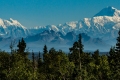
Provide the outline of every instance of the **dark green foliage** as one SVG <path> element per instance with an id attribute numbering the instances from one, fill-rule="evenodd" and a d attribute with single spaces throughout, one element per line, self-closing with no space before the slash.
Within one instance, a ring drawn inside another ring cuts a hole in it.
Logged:
<path id="1" fill-rule="evenodd" d="M 39 51 L 38 60 L 38 67 L 39 69 L 42 65 L 42 62 L 41 53 Z"/>
<path id="2" fill-rule="evenodd" d="M 81 34 L 79 34 L 79 40 L 75 42 L 74 41 L 73 47 L 69 48 L 70 52 L 71 52 L 69 56 L 71 62 L 72 60 L 76 66 L 81 64 L 80 61 L 82 57 L 83 53 L 83 49 L 82 40 Z"/>
<path id="3" fill-rule="evenodd" d="M 71 62 L 69 62 L 69 60 L 66 54 L 61 51 L 62 50 L 57 51 L 53 48 L 52 47 L 49 51 L 49 54 L 47 54 L 47 58 L 45 62 L 43 63 L 45 64 L 46 76 L 47 76 L 46 79 L 53 79 L 51 80 L 55 79 L 53 80 L 60 79 L 65 79 L 70 76 L 69 70 L 73 71 L 71 70 L 74 68 L 74 64 Z"/>
<path id="4" fill-rule="evenodd" d="M 44 45 L 43 52 L 43 61 L 46 62 L 46 60 L 48 56 L 47 57 L 48 52 L 47 47 L 48 46 Z"/>
<path id="5" fill-rule="evenodd" d="M 112 71 L 113 79 L 117 79 L 120 78 L 120 31 L 119 29 L 117 40 L 116 46 L 110 49 L 109 55 L 108 56 L 108 60 L 111 71 Z"/>
<path id="6" fill-rule="evenodd" d="M 100 55 L 99 50 L 96 50 L 91 56 L 91 53 L 87 53 L 83 51 L 82 37 L 80 34 L 78 41 L 74 42 L 72 47 L 68 50 L 70 50 L 70 52 L 68 55 L 66 54 L 61 50 L 56 51 L 55 48 L 51 48 L 48 52 L 46 44 L 43 48 L 43 54 L 39 53 L 36 57 L 33 51 L 32 54 L 32 59 L 29 59 L 28 56 L 29 52 L 25 52 L 26 44 L 22 37 L 21 41 L 19 41 L 18 46 L 18 50 L 16 51 L 13 50 L 13 48 L 11 48 L 12 54 L 7 53 L 4 51 L 0 51 L 0 80 L 119 80 L 120 78 L 120 32 L 119 30 L 119 35 L 117 39 L 117 42 L 116 47 L 111 47 L 108 55 Z"/>
<path id="7" fill-rule="evenodd" d="M 11 53 L 13 54 L 11 55 L 8 53 L 4 52 L 0 52 L 0 76 L 3 76 L 1 77 L 0 78 L 0 80 L 17 80 L 15 79 L 20 80 L 26 79 L 27 80 L 32 79 L 32 75 L 31 77 L 32 74 L 32 71 L 30 66 L 31 62 L 30 61 L 19 54 L 15 53 Z"/>
<path id="8" fill-rule="evenodd" d="M 116 47 L 115 51 L 117 51 L 115 52 L 120 54 L 120 31 L 119 29 L 117 40 Z"/>
<path id="9" fill-rule="evenodd" d="M 115 59 L 116 65 L 120 65 L 120 29 L 118 33 L 119 34 L 117 38 L 117 41 L 115 50 L 115 54 L 116 58 Z M 120 66 L 117 67 L 120 68 Z"/>
<path id="10" fill-rule="evenodd" d="M 109 52 L 108 59 L 108 60 L 111 70 L 116 68 L 114 68 L 115 66 L 115 60 L 114 59 L 116 58 L 115 47 L 111 47 Z"/>
<path id="11" fill-rule="evenodd" d="M 32 61 L 33 71 L 34 73 L 35 67 L 35 57 L 33 51 L 32 54 Z"/>
<path id="12" fill-rule="evenodd" d="M 82 38 L 81 34 L 79 34 L 78 44 L 79 52 L 82 53 L 83 53 L 83 49 Z"/>
<path id="13" fill-rule="evenodd" d="M 7 79 L 7 75 L 5 74 L 8 74 L 10 71 L 10 55 L 7 53 L 3 51 L 0 51 L 0 80 L 6 80 Z"/>
<path id="14" fill-rule="evenodd" d="M 115 51 L 115 56 L 116 56 L 114 60 L 115 60 L 116 66 L 115 64 L 117 71 L 118 69 L 117 73 L 118 72 L 120 72 L 120 35 L 120 31 L 119 29 L 117 40 Z M 119 77 L 120 75 L 120 73 L 119 73 Z"/>
<path id="15" fill-rule="evenodd" d="M 21 42 L 19 39 L 19 42 L 17 46 L 18 48 L 18 50 L 16 50 L 20 53 L 23 53 L 25 51 L 26 45 L 26 44 L 23 38 L 22 37 Z"/>
<path id="16" fill-rule="evenodd" d="M 95 54 L 92 54 L 93 59 L 95 60 L 95 64 L 98 65 L 100 64 L 99 51 L 100 50 L 97 50 L 93 53 Z"/>
<path id="17" fill-rule="evenodd" d="M 89 59 L 88 55 L 88 54 L 83 52 L 83 49 L 82 38 L 81 34 L 79 34 L 79 38 L 78 41 L 74 42 L 73 47 L 72 47 L 69 49 L 71 53 L 70 52 L 69 57 L 70 61 L 74 63 L 75 65 L 74 71 L 72 75 L 72 79 L 82 79 L 83 77 L 83 80 L 85 76 L 82 74 L 87 74 L 85 73 L 86 71 L 86 67 L 88 66 L 86 66 L 89 62 L 90 57 Z M 87 58 L 88 56 L 88 59 L 85 58 Z"/>
<path id="18" fill-rule="evenodd" d="M 43 49 L 43 53 L 45 54 L 48 53 L 47 46 L 45 45 Z"/>

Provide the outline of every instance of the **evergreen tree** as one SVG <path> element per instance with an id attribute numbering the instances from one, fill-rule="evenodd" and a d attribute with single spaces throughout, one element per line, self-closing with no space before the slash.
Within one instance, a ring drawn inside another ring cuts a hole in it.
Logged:
<path id="1" fill-rule="evenodd" d="M 7 53 L 3 51 L 0 51 L 0 80 L 7 80 L 7 77 L 10 72 L 10 67 L 9 62 L 10 58 L 9 60 L 10 57 L 10 54 Z"/>
<path id="2" fill-rule="evenodd" d="M 78 42 L 76 42 L 78 41 L 74 42 L 73 47 L 69 48 L 70 52 L 69 58 L 71 62 L 74 62 L 75 66 L 78 66 L 79 64 L 79 55 Z"/>
<path id="3" fill-rule="evenodd" d="M 81 75 L 82 71 L 81 69 L 82 67 L 82 60 L 83 50 L 82 37 L 80 33 L 79 36 L 78 42 L 79 54 L 79 65 L 80 75 L 79 79 L 81 80 L 82 79 L 82 75 L 81 77 L 82 73 Z"/>
<path id="4" fill-rule="evenodd" d="M 82 54 L 83 53 L 83 49 L 82 38 L 81 34 L 79 34 L 78 45 L 79 49 L 79 53 Z"/>
<path id="5" fill-rule="evenodd" d="M 25 58 L 20 54 L 13 53 L 12 57 L 15 59 L 12 59 L 11 64 L 10 73 L 8 73 L 7 80 L 25 80 L 23 79 L 28 80 L 32 80 L 33 76 L 33 73 L 31 64 L 30 60 L 27 60 L 25 64 Z"/>
<path id="6" fill-rule="evenodd" d="M 116 59 L 115 47 L 111 47 L 108 55 L 107 54 L 109 65 L 112 71 L 113 70 L 114 72 L 115 67 L 114 69 L 115 65 L 115 57 Z"/>
<path id="7" fill-rule="evenodd" d="M 48 79 L 48 68 L 49 60 L 49 56 L 48 52 L 47 47 L 48 46 L 44 45 L 43 52 L 43 64 L 45 76 L 46 79 Z"/>
<path id="8" fill-rule="evenodd" d="M 115 52 L 118 54 L 120 54 L 120 31 L 119 29 L 117 40 Z"/>
<path id="9" fill-rule="evenodd" d="M 41 53 L 39 51 L 38 60 L 38 67 L 39 69 L 41 65 L 42 67 L 42 62 Z"/>
<path id="10" fill-rule="evenodd" d="M 19 40 L 18 46 L 17 44 L 18 50 L 16 50 L 20 53 L 24 53 L 26 46 L 26 44 L 23 38 L 22 37 L 21 41 Z"/>
<path id="11" fill-rule="evenodd" d="M 48 53 L 47 46 L 45 45 L 43 49 L 43 54 L 44 54 Z"/>
<path id="12" fill-rule="evenodd" d="M 48 52 L 46 44 L 43 49 L 43 59 L 44 63 L 46 63 L 48 55 Z"/>
<path id="13" fill-rule="evenodd" d="M 111 76 L 112 74 L 113 77 L 111 78 L 116 79 L 120 78 L 120 31 L 119 29 L 117 40 L 116 38 L 117 41 L 116 46 L 110 49 L 109 53 L 108 58 L 109 65 L 112 72 Z"/>
<path id="14" fill-rule="evenodd" d="M 116 78 L 120 78 L 120 31 L 119 29 L 117 40 L 115 51 L 115 60 L 114 58 L 115 62 L 115 67 L 116 71 L 115 69 L 116 73 L 115 71 L 116 77 Z"/>
<path id="15" fill-rule="evenodd" d="M 43 52 L 43 60 L 45 64 L 47 59 L 48 55 L 47 57 L 48 53 L 47 47 L 48 46 L 44 45 Z"/>
<path id="16" fill-rule="evenodd" d="M 70 48 L 69 49 L 71 53 L 70 53 L 69 59 L 70 58 L 70 61 L 73 61 L 75 65 L 76 68 L 74 69 L 74 73 L 73 74 L 74 76 L 73 76 L 75 80 L 75 77 L 79 76 L 79 78 L 76 78 L 81 80 L 81 76 L 82 75 L 81 72 L 82 72 L 82 69 L 81 68 L 82 68 L 82 63 L 83 63 L 82 56 L 84 56 L 84 54 L 83 54 L 83 44 L 82 44 L 82 37 L 81 34 L 79 34 L 79 38 L 78 41 L 74 42 L 73 47 Z M 76 70 L 77 69 L 77 70 Z"/>
<path id="17" fill-rule="evenodd" d="M 39 74 L 38 73 L 38 78 L 42 79 L 40 80 L 45 80 L 45 73 L 44 75 L 45 68 L 42 61 L 41 54 L 39 51 L 38 60 L 38 67 L 37 71 Z"/>
<path id="18" fill-rule="evenodd" d="M 92 54 L 93 59 L 94 59 L 96 65 L 99 65 L 100 63 L 99 54 L 99 50 L 97 50 L 93 53 L 95 54 Z"/>
<path id="19" fill-rule="evenodd" d="M 16 42 L 14 39 L 13 42 L 12 40 L 10 45 L 11 46 L 9 46 L 11 50 L 11 54 L 16 51 L 14 49 Z"/>
<path id="20" fill-rule="evenodd" d="M 34 73 L 35 67 L 35 57 L 33 51 L 32 52 L 32 61 L 33 71 Z"/>

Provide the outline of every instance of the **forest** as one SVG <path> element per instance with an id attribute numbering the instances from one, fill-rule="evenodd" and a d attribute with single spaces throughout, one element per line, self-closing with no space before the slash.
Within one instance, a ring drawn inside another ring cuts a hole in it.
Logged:
<path id="1" fill-rule="evenodd" d="M 30 52 L 26 51 L 25 52 L 26 47 L 26 43 L 23 38 L 19 41 L 17 47 L 19 48 L 16 50 L 13 49 L 13 45 L 10 46 L 11 52 L 12 53 L 8 53 L 6 52 L 1 50 L 0 53 L 0 80 L 119 80 L 120 78 L 120 31 L 118 32 L 117 43 L 116 42 L 115 46 L 111 47 L 108 53 L 109 54 L 102 54 L 101 56 L 99 50 L 94 51 L 94 53 L 84 52 L 84 46 L 82 43 L 82 37 L 80 33 L 79 36 L 78 41 L 74 42 L 72 46 L 69 49 L 69 53 L 65 53 L 64 51 L 60 50 L 55 50 L 55 48 L 51 48 L 50 50 L 47 49 L 47 45 L 44 45 L 43 47 L 43 51 L 39 52 L 40 53 L 36 56 L 34 52 L 32 52 L 31 59 L 28 57 L 30 54 Z"/>

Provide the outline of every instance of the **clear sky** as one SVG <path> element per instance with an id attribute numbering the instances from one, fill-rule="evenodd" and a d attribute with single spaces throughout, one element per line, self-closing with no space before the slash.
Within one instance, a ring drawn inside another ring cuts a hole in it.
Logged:
<path id="1" fill-rule="evenodd" d="M 97 13 L 102 9 L 108 6 L 112 6 L 120 10 L 120 0 L 0 0 L 0 18 L 5 19 L 7 19 L 12 18 L 19 21 L 23 26 L 28 27 L 43 26 L 47 25 L 52 24 L 56 25 L 61 23 L 62 24 L 66 22 L 73 21 L 77 21 L 86 17 L 90 18 L 91 17 L 95 15 Z"/>

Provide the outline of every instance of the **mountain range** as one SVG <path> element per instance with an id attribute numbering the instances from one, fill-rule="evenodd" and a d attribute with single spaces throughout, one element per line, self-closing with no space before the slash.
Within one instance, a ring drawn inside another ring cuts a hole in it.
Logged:
<path id="1" fill-rule="evenodd" d="M 8 40 L 5 47 L 1 46 L 0 47 L 1 49 L 5 49 L 6 46 L 10 44 L 11 39 L 15 39 L 18 40 L 22 37 L 24 37 L 26 42 L 27 42 L 29 48 L 31 49 L 40 50 L 40 44 L 43 48 L 44 44 L 47 44 L 49 48 L 50 47 L 54 47 L 58 49 L 63 49 L 67 51 L 68 51 L 70 46 L 72 46 L 73 42 L 77 40 L 78 38 L 78 34 L 80 34 L 81 32 L 83 39 L 83 43 L 85 47 L 85 50 L 92 50 L 99 49 L 102 51 L 109 51 L 109 48 L 114 45 L 115 45 L 116 41 L 116 37 L 118 36 L 118 31 L 120 28 L 120 10 L 117 10 L 116 8 L 109 6 L 103 9 L 92 17 L 90 18 L 85 18 L 81 20 L 77 21 L 67 22 L 63 24 L 54 25 L 40 26 L 34 27 L 29 29 L 25 27 L 16 20 L 13 20 L 11 17 L 10 20 L 6 20 L 0 19 L 0 43 L 3 45 L 2 43 Z M 60 45 L 58 46 L 55 45 Z"/>

